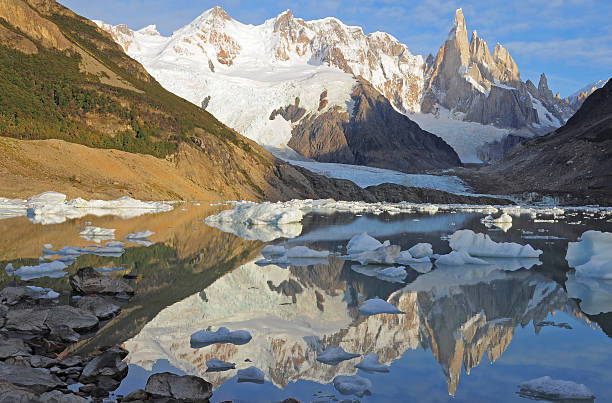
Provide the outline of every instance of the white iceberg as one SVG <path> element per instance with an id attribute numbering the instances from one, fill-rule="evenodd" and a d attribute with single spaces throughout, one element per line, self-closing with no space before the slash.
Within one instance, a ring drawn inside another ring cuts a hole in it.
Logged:
<path id="1" fill-rule="evenodd" d="M 256 367 L 252 366 L 245 369 L 238 370 L 237 373 L 238 378 L 237 381 L 239 382 L 260 383 L 258 384 L 264 383 L 265 375 L 263 371 Z"/>
<path id="2" fill-rule="evenodd" d="M 249 332 L 244 330 L 232 331 L 224 327 L 220 327 L 216 332 L 201 330 L 192 334 L 190 340 L 190 344 L 192 348 L 201 348 L 213 344 L 224 344 L 226 343 L 238 345 L 242 345 L 248 343 L 252 338 Z"/>
<path id="3" fill-rule="evenodd" d="M 54 299 L 59 298 L 60 294 L 50 288 L 46 288 L 35 286 L 25 286 L 28 288 L 38 294 L 37 295 L 36 298 L 41 299 Z"/>
<path id="4" fill-rule="evenodd" d="M 433 255 L 433 249 L 431 244 L 427 243 L 419 243 L 411 247 L 408 251 L 412 258 L 418 259 L 426 257 Z"/>
<path id="5" fill-rule="evenodd" d="M 288 258 L 327 258 L 331 252 L 327 251 L 319 251 L 311 249 L 305 246 L 294 246 L 296 247 L 289 248 L 286 252 L 287 259 Z"/>
<path id="6" fill-rule="evenodd" d="M 373 298 L 363 302 L 359 309 L 359 313 L 364 316 L 368 316 L 386 313 L 387 314 L 403 314 L 404 312 L 399 310 L 395 306 L 384 300 L 379 298 Z"/>
<path id="7" fill-rule="evenodd" d="M 80 236 L 84 239 L 90 241 L 94 241 L 99 242 L 102 240 L 107 240 L 114 239 L 115 235 L 115 229 L 110 229 L 93 226 L 88 226 L 80 232 Z"/>
<path id="8" fill-rule="evenodd" d="M 317 356 L 316 359 L 318 361 L 330 365 L 336 365 L 343 361 L 352 359 L 361 356 L 358 354 L 347 353 L 342 347 L 329 347 L 324 351 Z"/>
<path id="9" fill-rule="evenodd" d="M 131 218 L 145 214 L 169 211 L 173 209 L 171 205 L 161 202 L 145 202 L 127 197 L 123 197 L 113 200 L 86 200 L 79 198 L 71 200 L 66 200 L 66 195 L 55 192 L 46 192 L 39 195 L 31 197 L 24 203 L 27 209 L 26 213 L 31 222 L 45 225 L 61 223 L 69 219 L 79 218 L 88 215 L 94 215 L 99 216 L 112 215 L 124 218 Z"/>
<path id="10" fill-rule="evenodd" d="M 65 277 L 66 273 L 64 269 L 68 267 L 64 262 L 56 260 L 47 263 L 43 263 L 36 266 L 22 266 L 14 271 L 13 274 L 18 276 L 25 281 L 42 277 L 57 278 Z"/>
<path id="11" fill-rule="evenodd" d="M 378 355 L 374 353 L 370 353 L 365 356 L 361 362 L 355 365 L 355 367 L 362 370 L 366 372 L 385 372 L 385 373 L 390 371 L 389 366 L 380 363 L 378 359 Z"/>
<path id="12" fill-rule="evenodd" d="M 490 215 L 487 216 L 480 221 L 482 222 L 487 222 L 495 224 L 502 223 L 512 223 L 512 217 L 505 212 L 503 212 L 499 217 L 495 218 Z"/>
<path id="13" fill-rule="evenodd" d="M 590 230 L 583 233 L 578 242 L 572 242 L 568 243 L 568 249 L 566 255 L 566 259 L 569 266 L 575 268 L 577 275 L 610 280 L 612 279 L 612 233 Z"/>
<path id="14" fill-rule="evenodd" d="M 540 378 L 534 379 L 519 385 L 519 395 L 536 399 L 557 400 L 564 400 L 568 399 L 581 400 L 592 400 L 596 396 L 583 384 L 579 384 L 571 381 L 559 380 L 555 380 L 548 376 L 545 376 Z"/>
<path id="15" fill-rule="evenodd" d="M 399 257 L 396 261 L 396 263 L 405 265 L 406 264 L 412 264 L 431 263 L 430 255 L 434 254 L 433 253 L 429 255 L 423 256 L 419 258 L 414 257 L 409 250 L 407 251 L 401 251 Z"/>
<path id="16" fill-rule="evenodd" d="M 457 266 L 469 264 L 483 265 L 490 264 L 486 261 L 475 257 L 470 256 L 466 251 L 452 251 L 448 254 L 444 255 L 440 255 L 436 260 L 436 265 L 453 265 Z"/>
<path id="17" fill-rule="evenodd" d="M 130 233 L 126 235 L 126 240 L 130 241 L 131 240 L 143 240 L 155 234 L 154 232 L 147 230 L 145 231 L 137 232 L 133 233 Z"/>
<path id="18" fill-rule="evenodd" d="M 350 240 L 347 245 L 347 253 L 352 255 L 357 254 L 376 249 L 383 245 L 383 244 L 374 238 L 369 236 L 367 232 L 357 235 L 353 236 Z"/>
<path id="19" fill-rule="evenodd" d="M 214 358 L 213 358 L 205 362 L 207 363 L 206 364 L 207 368 L 206 372 L 220 372 L 235 369 L 235 363 L 227 362 Z"/>
<path id="20" fill-rule="evenodd" d="M 401 250 L 399 246 L 395 245 L 390 245 L 388 240 L 381 246 L 375 249 L 355 254 L 349 254 L 348 259 L 359 262 L 362 264 L 394 264 L 399 259 Z"/>
<path id="21" fill-rule="evenodd" d="M 334 378 L 333 382 L 335 389 L 339 392 L 344 395 L 355 395 L 361 397 L 371 394 L 372 384 L 370 380 L 356 375 L 350 376 L 339 375 Z"/>
<path id="22" fill-rule="evenodd" d="M 536 250 L 529 245 L 523 245 L 515 243 L 506 242 L 500 243 L 495 242 L 486 234 L 477 234 L 470 230 L 465 229 L 457 231 L 450 237 L 449 242 L 450 247 L 455 251 L 466 251 L 470 256 L 483 257 L 499 257 L 503 258 L 514 257 L 530 257 L 537 258 L 542 254 L 542 250 Z"/>
<path id="23" fill-rule="evenodd" d="M 24 216 L 27 214 L 27 201 L 18 199 L 11 199 L 0 197 L 0 219 L 10 218 Z"/>
<path id="24" fill-rule="evenodd" d="M 395 282 L 402 282 L 407 275 L 407 273 L 404 266 L 392 266 L 377 271 L 376 275 L 379 279 Z"/>

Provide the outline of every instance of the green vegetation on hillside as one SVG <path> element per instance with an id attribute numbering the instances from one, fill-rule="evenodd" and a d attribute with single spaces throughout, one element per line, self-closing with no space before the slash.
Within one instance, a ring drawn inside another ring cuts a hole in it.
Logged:
<path id="1" fill-rule="evenodd" d="M 136 91 L 103 84 L 98 76 L 82 71 L 82 56 L 73 49 L 63 52 L 53 49 L 46 49 L 33 39 L 39 49 L 37 54 L 27 55 L 11 48 L 0 45 L 0 135 L 24 139 L 60 139 L 97 148 L 111 148 L 163 157 L 176 152 L 179 143 L 195 135 L 195 128 L 200 128 L 224 142 L 232 143 L 248 152 L 254 152 L 246 140 L 222 124 L 209 113 L 162 88 L 137 62 L 126 56 L 119 46 L 105 33 L 83 18 L 57 13 L 47 17 L 58 26 L 65 36 L 75 45 L 81 48 Z M 21 35 L 25 35 L 18 29 L 0 18 L 0 24 Z M 261 162 L 268 163 L 257 153 L 253 153 Z"/>

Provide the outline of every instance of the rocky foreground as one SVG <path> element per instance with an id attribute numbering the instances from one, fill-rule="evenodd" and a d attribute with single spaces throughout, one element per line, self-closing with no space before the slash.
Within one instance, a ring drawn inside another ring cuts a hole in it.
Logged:
<path id="1" fill-rule="evenodd" d="M 105 321 L 118 314 L 122 305 L 130 299 L 134 292 L 131 286 L 121 279 L 101 274 L 90 266 L 79 270 L 70 279 L 71 293 L 68 305 L 57 303 L 59 295 L 51 290 L 11 283 L 0 291 L 0 402 L 34 402 L 75 403 L 107 399 L 111 392 L 117 389 L 128 373 L 128 366 L 123 360 L 129 352 L 118 345 L 98 348 L 89 358 L 70 354 L 72 346 L 104 325 Z M 150 375 L 144 390 L 140 389 L 125 396 L 112 396 L 116 401 L 129 402 L 208 402 L 212 394 L 212 384 L 197 376 L 180 376 L 166 372 Z M 290 403 L 295 401 L 288 398 L 285 402 Z"/>

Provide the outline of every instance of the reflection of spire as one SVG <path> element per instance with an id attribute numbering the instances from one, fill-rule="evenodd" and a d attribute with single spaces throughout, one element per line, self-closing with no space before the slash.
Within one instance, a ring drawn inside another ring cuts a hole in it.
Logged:
<path id="1" fill-rule="evenodd" d="M 467 373 L 481 362 L 486 353 L 491 362 L 498 360 L 510 343 L 516 326 L 543 319 L 551 310 L 564 305 L 566 300 L 560 287 L 531 271 L 504 272 L 488 267 L 474 269 L 467 267 L 460 271 L 439 269 L 419 277 L 412 283 L 391 295 L 388 300 L 406 315 L 376 315 L 365 318 L 354 314 L 355 307 L 342 291 L 347 288 L 347 280 L 357 290 L 378 290 L 372 286 L 348 278 L 341 262 L 332 259 L 330 265 L 285 270 L 271 265 L 263 269 L 253 264 L 247 264 L 225 275 L 205 290 L 207 302 L 196 294 L 167 308 L 143 328 L 140 334 L 127 342 L 129 362 L 143 366 L 167 358 L 170 364 L 188 373 L 203 376 L 217 387 L 235 375 L 235 371 L 204 374 L 206 359 L 215 358 L 236 363 L 238 369 L 254 364 L 265 372 L 266 378 L 281 388 L 302 378 L 328 384 L 336 375 L 355 375 L 357 358 L 332 367 L 315 361 L 317 353 L 328 346 L 340 346 L 347 352 L 365 355 L 371 352 L 378 354 L 381 363 L 389 364 L 418 346 L 430 347 L 446 376 L 449 394 L 455 394 L 463 366 Z M 252 341 L 244 345 L 214 345 L 196 350 L 189 348 L 189 337 L 193 332 L 209 326 L 248 330 L 253 336 Z M 283 284 L 296 291 L 300 287 L 300 292 L 283 292 Z M 366 293 L 366 298 L 375 297 Z"/>

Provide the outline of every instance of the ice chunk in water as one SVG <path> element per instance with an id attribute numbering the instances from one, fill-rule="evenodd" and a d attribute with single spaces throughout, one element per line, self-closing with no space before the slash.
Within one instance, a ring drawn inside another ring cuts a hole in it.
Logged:
<path id="1" fill-rule="evenodd" d="M 353 236 L 350 240 L 347 245 L 347 253 L 352 255 L 376 249 L 383 245 L 382 243 L 370 236 L 365 232 L 358 235 Z"/>
<path id="2" fill-rule="evenodd" d="M 359 309 L 359 313 L 364 316 L 368 316 L 385 313 L 390 314 L 400 314 L 404 313 L 388 302 L 382 299 L 378 298 L 374 298 L 363 302 Z"/>
<path id="3" fill-rule="evenodd" d="M 265 376 L 263 371 L 253 366 L 237 371 L 238 378 L 238 382 L 242 382 L 257 383 L 261 384 L 264 383 Z"/>
<path id="4" fill-rule="evenodd" d="M 344 395 L 355 395 L 361 397 L 371 394 L 372 384 L 370 380 L 356 375 L 352 376 L 347 376 L 339 375 L 334 378 L 333 382 L 335 389 L 339 392 Z"/>
<path id="5" fill-rule="evenodd" d="M 381 364 L 378 359 L 378 355 L 374 353 L 370 353 L 358 364 L 355 365 L 355 367 L 364 371 L 369 372 L 389 372 L 389 366 Z"/>
<path id="6" fill-rule="evenodd" d="M 380 279 L 387 280 L 400 281 L 404 280 L 407 275 L 406 271 L 404 266 L 397 266 L 399 267 L 391 266 L 393 267 L 388 267 L 377 272 L 377 277 L 382 278 Z"/>
<path id="7" fill-rule="evenodd" d="M 413 258 L 418 259 L 425 257 L 427 257 L 433 255 L 433 249 L 431 244 L 427 243 L 418 243 L 409 249 L 408 251 Z"/>
<path id="8" fill-rule="evenodd" d="M 583 233 L 578 242 L 569 242 L 566 258 L 570 267 L 575 267 L 577 275 L 581 276 L 612 280 L 612 233 L 590 230 Z"/>
<path id="9" fill-rule="evenodd" d="M 363 264 L 392 264 L 396 262 L 400 256 L 400 247 L 396 245 L 390 245 L 388 241 L 384 241 L 386 242 L 381 246 L 373 250 L 366 251 L 356 254 L 349 254 L 350 260 L 357 261 Z"/>
<path id="10" fill-rule="evenodd" d="M 580 400 L 592 400 L 596 396 L 583 384 L 579 384 L 571 381 L 559 380 L 555 380 L 548 376 L 545 376 L 540 378 L 534 379 L 519 385 L 519 395 L 537 399 L 556 400 L 571 399 Z"/>
<path id="11" fill-rule="evenodd" d="M 483 264 L 485 265 L 489 263 L 482 259 L 476 258 L 471 256 L 465 251 L 452 251 L 448 254 L 439 256 L 436 261 L 436 265 L 454 265 L 477 264 Z"/>
<path id="12" fill-rule="evenodd" d="M 40 264 L 36 266 L 23 266 L 13 272 L 13 274 L 17 275 L 24 281 L 43 277 L 56 278 L 64 277 L 67 274 L 63 270 L 69 266 L 64 263 L 55 259 L 55 261 Z"/>
<path id="13" fill-rule="evenodd" d="M 450 247 L 456 251 L 466 251 L 470 256 L 485 257 L 538 257 L 542 254 L 542 250 L 536 250 L 529 245 L 523 245 L 516 243 L 507 242 L 499 243 L 495 242 L 486 234 L 477 234 L 470 230 L 465 229 L 457 231 L 450 237 L 449 242 Z"/>
<path id="14" fill-rule="evenodd" d="M 192 348 L 201 348 L 212 344 L 221 343 L 229 343 L 239 345 L 247 344 L 252 338 L 249 332 L 243 330 L 231 331 L 224 327 L 220 327 L 216 332 L 201 330 L 196 332 L 191 335 L 190 342 Z"/>
<path id="15" fill-rule="evenodd" d="M 207 369 L 206 372 L 217 372 L 226 371 L 231 369 L 235 369 L 235 363 L 226 362 L 215 358 L 212 358 L 206 362 Z"/>
<path id="16" fill-rule="evenodd" d="M 154 232 L 148 230 L 140 232 L 130 233 L 126 235 L 126 240 L 133 240 L 131 239 L 140 240 L 145 239 L 155 234 Z"/>
<path id="17" fill-rule="evenodd" d="M 355 358 L 361 356 L 358 354 L 354 354 L 348 353 L 341 347 L 329 347 L 324 351 L 317 356 L 316 360 L 323 363 L 330 365 L 336 365 L 343 361 Z"/>

